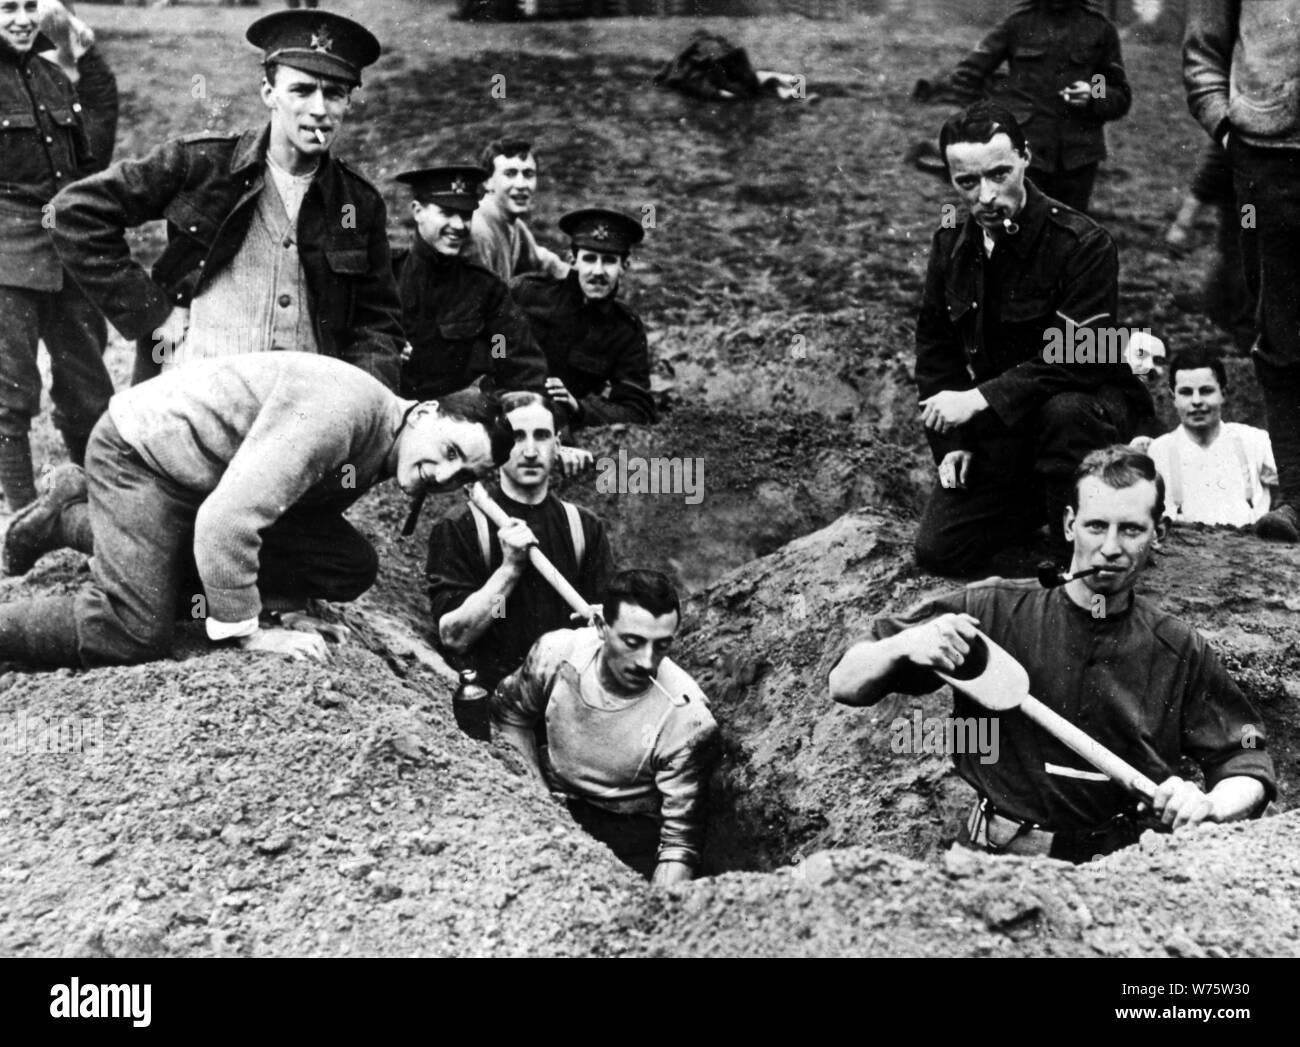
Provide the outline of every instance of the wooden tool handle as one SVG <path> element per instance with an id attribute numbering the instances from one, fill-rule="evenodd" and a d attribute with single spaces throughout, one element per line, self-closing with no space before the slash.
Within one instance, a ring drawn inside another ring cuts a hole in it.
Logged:
<path id="1" fill-rule="evenodd" d="M 535 544 L 529 548 L 528 553 L 531 564 L 575 612 L 590 620 L 599 614 L 598 609 L 587 603 Z M 509 523 L 511 517 L 495 503 L 479 483 L 474 483 L 466 489 L 467 497 L 499 529 Z"/>
<path id="2" fill-rule="evenodd" d="M 1121 785 L 1149 801 L 1153 799 L 1157 784 L 1128 763 L 1032 696 L 1026 696 L 1020 706 L 1026 715 L 1055 736 L 1073 751 Z"/>

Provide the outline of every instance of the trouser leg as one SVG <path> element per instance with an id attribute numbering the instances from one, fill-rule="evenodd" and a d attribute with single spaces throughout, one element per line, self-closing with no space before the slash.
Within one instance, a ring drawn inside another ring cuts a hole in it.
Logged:
<path id="1" fill-rule="evenodd" d="M 1228 142 L 1239 204 L 1245 208 L 1242 224 L 1242 247 L 1248 285 L 1257 296 L 1258 339 L 1253 353 L 1263 393 L 1284 504 L 1300 504 L 1300 444 L 1297 393 L 1300 389 L 1300 248 L 1300 149 L 1259 149 L 1238 141 L 1234 135 Z"/>
<path id="2" fill-rule="evenodd" d="M 1044 193 L 1071 208 L 1085 213 L 1088 209 L 1099 164 L 1095 163 L 1065 171 L 1059 170 L 1048 174 L 1040 170 L 1031 170 L 1030 177 Z"/>
<path id="3" fill-rule="evenodd" d="M 107 414 L 94 429 L 88 446 L 86 471 L 89 494 L 89 515 L 94 534 L 93 583 L 76 596 L 77 626 L 81 659 L 86 666 L 133 663 L 158 658 L 167 652 L 174 630 L 174 615 L 182 565 L 191 548 L 196 505 L 194 496 L 162 481 L 121 437 Z"/>
<path id="4" fill-rule="evenodd" d="M 36 500 L 29 436 L 31 420 L 40 410 L 41 379 L 37 364 L 37 351 L 40 334 L 41 300 L 49 296 L 45 293 L 0 285 L 0 480 L 10 511 L 16 510 Z"/>
<path id="5" fill-rule="evenodd" d="M 1042 523 L 1031 472 L 1032 457 L 1026 440 L 992 420 L 982 425 L 975 446 L 966 490 L 935 486 L 921 518 L 915 542 L 915 554 L 918 566 L 943 575 L 967 575 L 980 569 L 994 553 L 1029 534 Z"/>
<path id="6" fill-rule="evenodd" d="M 264 598 L 275 597 L 302 600 L 313 598 L 336 602 L 349 602 L 358 598 L 374 584 L 378 571 L 378 557 L 372 545 L 339 513 L 303 508 L 293 508 L 261 533 L 262 547 L 257 584 Z"/>
<path id="7" fill-rule="evenodd" d="M 104 411 L 113 393 L 113 386 L 102 358 L 108 332 L 103 316 L 66 274 L 61 292 L 44 296 L 41 306 L 41 334 L 51 358 L 51 398 L 54 404 L 53 421 L 63 438 L 71 460 L 78 465 L 84 464 L 86 443 L 95 424 Z"/>

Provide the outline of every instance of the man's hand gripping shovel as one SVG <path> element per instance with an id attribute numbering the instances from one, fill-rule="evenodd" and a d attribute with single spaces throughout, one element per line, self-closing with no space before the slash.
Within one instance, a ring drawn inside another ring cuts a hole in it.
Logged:
<path id="1" fill-rule="evenodd" d="M 534 545 L 528 551 L 529 559 L 533 567 L 573 610 L 576 616 L 591 625 L 603 621 L 600 609 L 597 605 L 588 604 L 543 553 Z M 465 488 L 467 498 L 499 529 L 509 523 L 510 518 L 500 506 L 492 500 L 480 483 L 476 482 Z"/>
<path id="2" fill-rule="evenodd" d="M 975 638 L 969 640 L 970 650 L 962 664 L 951 672 L 936 668 L 933 672 L 986 708 L 997 711 L 1019 708 L 1032 720 L 1093 766 L 1150 805 L 1154 798 L 1156 783 L 1074 725 L 1029 694 L 1029 677 L 1024 667 L 977 628 Z"/>

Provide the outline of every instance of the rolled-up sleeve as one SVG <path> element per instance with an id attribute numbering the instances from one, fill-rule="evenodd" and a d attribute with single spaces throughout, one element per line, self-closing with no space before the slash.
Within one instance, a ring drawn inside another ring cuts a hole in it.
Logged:
<path id="1" fill-rule="evenodd" d="M 656 761 L 655 780 L 661 799 L 661 823 L 658 860 L 698 865 L 704 841 L 708 781 L 719 754 L 719 733 L 716 723 L 706 714 L 704 718 L 693 719 L 683 739 Z"/>
<path id="2" fill-rule="evenodd" d="M 1190 695 L 1184 708 L 1182 749 L 1198 763 L 1205 775 L 1207 788 L 1211 789 L 1226 777 L 1241 776 L 1255 778 L 1264 786 L 1267 799 L 1272 801 L 1277 795 L 1275 771 L 1271 757 L 1267 750 L 1267 737 L 1262 717 L 1233 681 L 1217 655 L 1207 646 L 1201 650 L 1197 674 L 1193 678 Z"/>

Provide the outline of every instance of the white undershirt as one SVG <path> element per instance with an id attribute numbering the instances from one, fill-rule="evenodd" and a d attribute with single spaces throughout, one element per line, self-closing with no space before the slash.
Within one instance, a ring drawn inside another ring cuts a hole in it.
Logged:
<path id="1" fill-rule="evenodd" d="M 267 152 L 267 167 L 286 210 L 291 226 L 295 226 L 299 211 L 306 192 L 318 168 L 314 168 L 304 175 L 294 175 L 280 166 Z"/>

